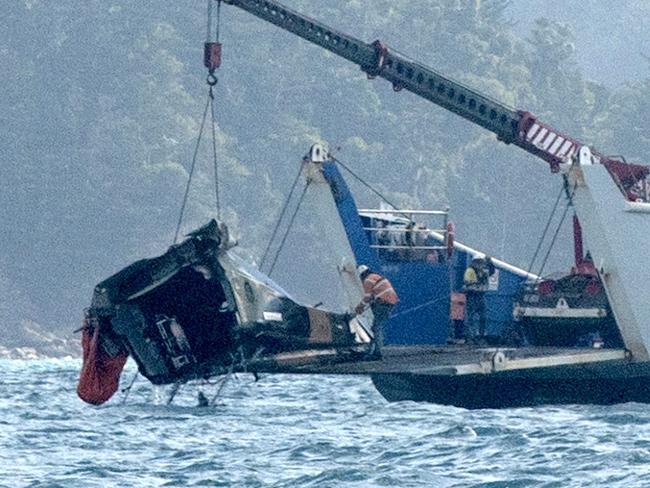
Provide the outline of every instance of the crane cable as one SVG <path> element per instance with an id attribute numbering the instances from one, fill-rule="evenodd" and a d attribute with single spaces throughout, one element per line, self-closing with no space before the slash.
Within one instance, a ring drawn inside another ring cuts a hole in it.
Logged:
<path id="1" fill-rule="evenodd" d="M 560 190 L 545 226 L 542 235 L 539 240 L 537 247 L 533 255 L 532 259 L 528 268 L 527 273 L 530 274 L 539 253 L 543 244 L 551 224 L 560 201 L 561 197 L 564 192 L 564 187 L 561 187 Z"/>
<path id="2" fill-rule="evenodd" d="M 298 181 L 301 175 L 303 170 L 304 164 L 301 165 L 294 179 L 289 193 L 284 203 L 279 216 L 274 227 L 274 229 L 263 254 L 260 262 L 259 269 L 261 270 L 265 263 L 269 252 L 272 245 L 275 239 L 285 215 L 294 192 L 297 186 Z"/>
<path id="3" fill-rule="evenodd" d="M 209 92 L 211 111 L 212 146 L 213 165 L 215 189 L 215 199 L 217 218 L 220 222 L 221 218 L 220 198 L 219 187 L 219 173 L 217 153 L 216 142 L 216 124 L 215 107 L 213 90 L 213 86 L 210 85 Z"/>
<path id="4" fill-rule="evenodd" d="M 286 242 L 287 238 L 299 211 L 305 195 L 309 187 L 311 181 L 308 180 L 300 196 L 296 207 L 291 217 L 284 235 L 281 241 L 278 249 L 273 260 L 269 269 L 268 275 L 271 276 L 276 264 L 280 254 Z"/>
<path id="5" fill-rule="evenodd" d="M 214 65 L 209 68 L 209 73 L 206 81 L 209 87 L 209 94 L 211 114 L 212 150 L 215 188 L 215 202 L 217 215 L 217 219 L 221 221 L 220 195 L 219 192 L 219 173 L 216 144 L 216 126 L 215 103 L 214 89 L 218 81 L 217 77 L 214 74 L 215 67 Z M 220 32 L 221 6 L 222 0 L 217 0 L 217 8 L 215 34 L 215 39 L 214 44 L 219 46 L 218 62 L 217 65 L 220 65 L 221 56 L 220 43 Z M 206 43 L 212 43 L 211 36 L 212 12 L 212 1 L 208 0 L 208 20 Z"/>
<path id="6" fill-rule="evenodd" d="M 210 103 L 209 97 L 204 109 L 199 131 L 194 149 L 188 180 L 186 186 L 179 216 L 173 242 L 176 245 L 186 206 L 188 200 L 189 192 L 195 169 L 198 152 L 203 133 L 207 113 Z"/>
<path id="7" fill-rule="evenodd" d="M 206 42 L 211 42 L 212 38 L 212 28 L 213 22 L 212 18 L 213 2 L 212 0 L 208 0 L 207 11 L 207 21 L 206 38 Z M 218 43 L 219 40 L 220 30 L 221 4 L 221 0 L 217 0 L 217 13 L 216 18 L 215 39 Z"/>
<path id="8" fill-rule="evenodd" d="M 261 270 L 267 259 L 272 244 L 276 237 L 291 200 L 303 168 L 302 164 L 292 184 L 288 197 L 285 200 L 284 204 L 269 241 L 261 259 L 259 269 Z M 285 244 L 309 185 L 308 181 L 301 194 L 294 212 L 291 217 L 280 244 L 275 254 L 268 273 L 270 276 L 274 269 L 280 254 Z M 371 185 L 352 170 L 349 166 L 330 154 L 331 160 L 338 164 L 363 185 L 393 208 L 398 211 L 400 209 Z M 407 214 L 403 214 L 404 217 L 411 220 Z"/>
<path id="9" fill-rule="evenodd" d="M 344 169 L 352 176 L 364 186 L 394 209 L 399 211 L 399 207 L 398 207 L 366 181 L 357 174 L 347 165 L 335 157 L 330 155 L 331 159 L 338 164 Z M 410 221 L 412 219 L 405 213 L 401 214 Z"/>
<path id="10" fill-rule="evenodd" d="M 567 194 L 568 200 L 561 218 L 556 229 L 546 254 L 543 260 L 539 271 L 536 275 L 541 276 L 542 273 L 551 251 L 555 243 L 561 228 L 567 215 L 569 209 L 574 205 L 572 200 L 576 190 L 578 184 L 574 185 L 570 194 L 568 193 L 568 189 L 565 187 L 563 187 Z"/>
<path id="11" fill-rule="evenodd" d="M 174 237 L 173 244 L 177 243 L 189 195 L 189 192 L 195 171 L 198 153 L 200 146 L 205 126 L 208 110 L 210 108 L 211 120 L 212 151 L 215 191 L 215 200 L 217 219 L 221 220 L 220 198 L 219 185 L 219 173 L 216 142 L 216 127 L 215 98 L 214 89 L 218 82 L 218 78 L 214 74 L 214 67 L 210 67 L 206 82 L 208 86 L 208 94 L 207 99 L 203 113 L 199 130 L 194 149 L 191 163 L 189 175 L 184 194 Z M 206 46 L 211 43 L 213 18 L 212 20 L 212 0 L 208 0 L 208 7 L 206 37 Z M 218 44 L 219 38 L 220 24 L 221 0 L 217 0 L 216 33 L 216 43 Z"/>
<path id="12" fill-rule="evenodd" d="M 548 249 L 545 255 L 537 275 L 541 276 L 551 251 L 556 241 L 569 209 L 572 205 L 572 199 L 575 192 L 575 185 L 570 194 L 569 194 L 565 184 L 561 188 L 553 207 L 528 269 L 529 275 L 540 251 L 557 209 L 563 193 L 567 193 L 568 201 L 558 225 L 555 231 Z M 354 172 L 351 168 L 335 157 L 331 155 L 331 159 L 338 164 L 362 184 L 396 210 L 400 209 L 390 201 L 383 195 L 366 181 Z M 406 218 L 410 219 L 409 215 L 403 214 Z"/>

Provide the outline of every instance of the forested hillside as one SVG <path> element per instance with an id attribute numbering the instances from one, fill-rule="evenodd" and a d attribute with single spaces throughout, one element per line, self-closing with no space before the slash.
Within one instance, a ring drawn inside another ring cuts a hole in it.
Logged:
<path id="1" fill-rule="evenodd" d="M 587 77 L 616 88 L 627 81 L 645 79 L 648 73 L 648 59 L 650 55 L 650 3 L 646 0 L 620 0 L 616 2 L 609 2 L 601 0 L 582 0 L 578 2 L 563 0 L 532 0 L 528 1 L 512 0 L 509 5 L 516 32 L 527 34 L 537 18 L 543 17 L 565 23 L 576 33 L 574 42 L 579 56 L 578 62 Z"/>
<path id="2" fill-rule="evenodd" d="M 96 283 L 132 261 L 163 252 L 172 241 L 206 94 L 202 56 L 205 27 L 205 2 L 23 0 L 2 3 L 0 94 L 0 186 L 0 343 L 19 344 L 21 325 L 29 320 L 65 334 L 76 328 Z M 450 206 L 460 240 L 526 268 L 562 182 L 544 163 L 515 148 L 499 143 L 492 135 L 406 92 L 395 93 L 384 80 L 369 81 L 357 67 L 233 8 L 224 5 L 221 32 L 225 58 L 217 88 L 217 142 L 225 220 L 237 230 L 243 253 L 253 260 L 260 256 L 301 158 L 314 141 L 328 141 L 341 158 L 396 203 L 423 208 Z M 646 125 L 650 104 L 650 77 L 610 88 L 585 78 L 576 57 L 572 26 L 543 19 L 535 21 L 524 38 L 515 28 L 514 11 L 507 0 L 331 0 L 285 0 L 286 4 L 368 41 L 380 38 L 405 54 L 511 105 L 533 111 L 545 121 L 609 154 L 624 154 L 629 160 L 650 161 L 650 137 Z M 204 144 L 199 159 L 199 175 L 190 195 L 185 232 L 215 215 L 209 144 Z M 288 290 L 307 287 L 288 259 L 275 276 Z M 547 270 L 568 268 L 572 243 L 565 239 L 558 244 Z M 376 197 L 352 185 L 360 205 L 377 205 Z M 297 245 L 294 249 L 309 261 L 309 247 Z M 634 15 L 636 7 L 629 4 L 624 15 Z"/>

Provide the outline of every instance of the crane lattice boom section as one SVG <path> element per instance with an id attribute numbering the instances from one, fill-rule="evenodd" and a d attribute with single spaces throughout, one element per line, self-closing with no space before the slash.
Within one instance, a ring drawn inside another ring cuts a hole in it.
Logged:
<path id="1" fill-rule="evenodd" d="M 497 134 L 500 139 L 506 142 L 516 142 L 520 118 L 518 111 L 478 93 L 461 84 L 450 79 L 431 69 L 405 57 L 389 51 L 381 42 L 367 43 L 339 31 L 273 1 L 267 0 L 223 0 L 228 4 L 236 6 L 266 21 L 276 25 L 328 50 L 358 65 L 371 76 L 377 76 L 390 81 L 397 90 L 403 88 L 431 101 Z"/>
<path id="2" fill-rule="evenodd" d="M 560 163 L 570 161 L 583 144 L 541 122 L 532 113 L 515 109 L 484 95 L 421 64 L 389 49 L 386 45 L 379 41 L 367 43 L 328 26 L 289 8 L 274 0 L 222 0 L 227 4 L 235 6 L 298 36 L 356 64 L 372 78 L 380 77 L 390 81 L 396 91 L 405 89 L 446 109 L 496 134 L 499 140 L 514 144 L 549 163 L 553 171 L 558 171 Z M 645 177 L 648 173 L 648 167 L 631 164 L 632 170 L 620 167 L 618 163 L 598 153 L 594 153 L 622 183 L 624 174 Z"/>

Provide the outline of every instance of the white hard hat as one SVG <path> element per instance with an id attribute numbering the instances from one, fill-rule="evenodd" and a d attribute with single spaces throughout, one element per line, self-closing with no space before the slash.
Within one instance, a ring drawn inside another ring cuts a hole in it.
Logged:
<path id="1" fill-rule="evenodd" d="M 369 268 L 369 267 L 365 265 L 362 264 L 357 267 L 357 271 L 359 275 L 361 275 L 370 269 Z"/>

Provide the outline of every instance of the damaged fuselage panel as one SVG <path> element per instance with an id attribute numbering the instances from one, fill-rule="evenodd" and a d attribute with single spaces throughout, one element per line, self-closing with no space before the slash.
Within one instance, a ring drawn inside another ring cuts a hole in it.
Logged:
<path id="1" fill-rule="evenodd" d="M 101 373 L 103 362 L 128 353 L 137 362 L 140 372 L 154 384 L 176 383 L 223 373 L 232 363 L 235 356 L 270 355 L 290 351 L 324 348 L 349 348 L 367 340 L 352 332 L 359 326 L 349 315 L 322 310 L 299 303 L 269 278 L 234 254 L 226 226 L 213 220 L 159 257 L 137 261 L 96 286 L 91 305 L 87 312 L 83 331 L 84 361 L 78 390 L 81 397 L 91 403 L 102 403 L 92 395 L 101 385 L 93 385 L 107 376 Z"/>

